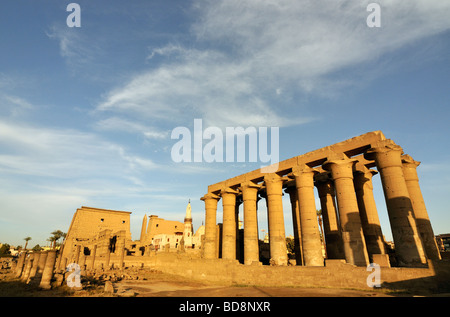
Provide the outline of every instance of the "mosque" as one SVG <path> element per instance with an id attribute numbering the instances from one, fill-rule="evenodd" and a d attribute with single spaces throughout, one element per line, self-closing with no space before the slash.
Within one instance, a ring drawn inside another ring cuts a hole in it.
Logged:
<path id="1" fill-rule="evenodd" d="M 205 230 L 204 225 L 200 226 L 194 234 L 194 230 L 192 222 L 192 215 L 190 201 L 189 199 L 184 220 L 184 223 L 177 221 L 167 220 L 160 218 L 156 215 L 151 215 L 148 217 L 144 214 L 140 238 L 140 245 L 153 245 L 156 251 L 165 250 L 166 248 L 175 249 L 182 247 L 189 249 L 199 249 L 201 246 L 201 240 Z"/>

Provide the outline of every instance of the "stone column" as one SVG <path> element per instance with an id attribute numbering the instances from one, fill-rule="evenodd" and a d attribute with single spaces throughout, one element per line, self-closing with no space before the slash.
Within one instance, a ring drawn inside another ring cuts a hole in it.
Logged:
<path id="1" fill-rule="evenodd" d="M 33 261 L 35 254 L 33 253 L 31 253 L 26 260 L 25 265 L 24 271 L 22 275 L 21 280 L 23 282 L 27 282 L 28 278 L 30 274 L 33 262 Z"/>
<path id="2" fill-rule="evenodd" d="M 356 195 L 353 182 L 353 167 L 357 160 L 351 159 L 338 159 L 336 160 L 328 160 L 323 164 L 323 168 L 330 171 L 335 184 L 340 222 L 345 258 L 348 263 L 359 266 L 368 266 L 369 260 L 362 228 Z"/>
<path id="3" fill-rule="evenodd" d="M 437 260 L 442 259 L 436 242 L 435 237 L 428 214 L 419 184 L 419 180 L 416 168 L 420 165 L 420 162 L 413 160 L 411 156 L 407 155 L 402 155 L 402 166 L 405 179 L 411 201 L 412 204 L 417 225 L 427 257 L 432 260 Z"/>
<path id="4" fill-rule="evenodd" d="M 20 255 L 18 261 L 18 263 L 16 267 L 16 272 L 15 277 L 18 278 L 21 276 L 24 269 L 24 265 L 26 257 L 26 251 L 22 251 Z"/>
<path id="5" fill-rule="evenodd" d="M 86 256 L 84 253 L 84 246 L 81 246 L 80 252 L 80 256 L 79 261 L 78 263 L 82 271 L 84 271 L 85 270 Z"/>
<path id="6" fill-rule="evenodd" d="M 317 188 L 321 206 L 324 229 L 326 251 L 328 259 L 344 259 L 345 256 L 343 248 L 339 222 L 338 220 L 335 199 L 335 190 L 333 182 L 329 177 L 328 173 L 322 173 L 315 176 L 315 185 Z"/>
<path id="7" fill-rule="evenodd" d="M 220 197 L 212 193 L 208 193 L 200 199 L 205 202 L 205 238 L 203 248 L 204 248 L 203 252 L 203 256 L 207 259 L 212 259 L 216 258 L 216 220 L 217 204 Z"/>
<path id="8" fill-rule="evenodd" d="M 41 254 L 39 258 L 38 270 L 37 273 L 41 276 L 45 267 L 46 260 L 48 255 L 48 252 L 41 252 Z"/>
<path id="9" fill-rule="evenodd" d="M 95 260 L 97 248 L 97 244 L 96 243 L 93 247 L 93 251 L 92 249 L 91 254 L 89 268 L 90 269 L 94 270 L 95 268 Z"/>
<path id="10" fill-rule="evenodd" d="M 126 251 L 125 246 L 126 245 L 125 236 L 126 232 L 121 230 L 120 235 L 119 247 L 119 269 L 123 269 L 124 267 L 124 260 Z"/>
<path id="11" fill-rule="evenodd" d="M 389 140 L 381 141 L 372 148 L 366 151 L 365 158 L 371 160 L 375 160 L 376 165 L 381 177 L 393 238 L 395 247 L 395 252 L 399 265 L 404 266 L 412 266 L 426 263 L 425 252 L 418 231 L 411 201 L 403 172 L 401 158 L 402 148 Z"/>
<path id="12" fill-rule="evenodd" d="M 80 262 L 79 261 L 80 259 L 81 245 L 77 245 L 76 247 L 75 256 L 74 263 L 75 263 L 79 264 Z"/>
<path id="13" fill-rule="evenodd" d="M 30 273 L 26 282 L 27 283 L 29 283 L 31 279 L 33 279 L 35 276 L 37 272 L 38 268 L 39 260 L 41 253 L 42 252 L 34 252 L 34 256 L 33 263 L 31 268 Z"/>
<path id="14" fill-rule="evenodd" d="M 296 265 L 303 265 L 302 247 L 301 238 L 300 216 L 299 209 L 298 194 L 295 186 L 290 186 L 285 189 L 285 192 L 289 194 L 290 198 L 292 213 L 293 228 L 294 236 L 294 251 L 295 253 Z"/>
<path id="15" fill-rule="evenodd" d="M 301 235 L 303 258 L 305 266 L 323 266 L 324 262 L 322 250 L 322 245 L 319 232 L 317 216 L 314 193 L 314 176 L 318 171 L 303 164 L 302 166 L 297 166 L 292 169 L 295 180 L 298 198 L 301 229 Z"/>
<path id="16" fill-rule="evenodd" d="M 261 186 L 254 183 L 250 181 L 242 183 L 240 189 L 242 192 L 244 208 L 244 264 L 250 265 L 254 262 L 259 262 L 259 253 L 258 230 L 257 207 L 257 195 L 258 191 Z"/>
<path id="17" fill-rule="evenodd" d="M 236 232 L 236 259 L 241 263 L 243 263 L 243 245 L 241 247 L 241 244 L 243 244 L 243 238 L 240 233 L 240 229 L 239 208 L 243 201 L 242 202 L 242 197 L 241 193 L 236 196 L 235 214 L 236 224 L 235 230 Z"/>
<path id="18" fill-rule="evenodd" d="M 275 265 L 287 265 L 287 253 L 284 220 L 282 201 L 282 189 L 283 181 L 281 177 L 273 172 L 263 177 L 266 186 L 268 207 L 269 237 L 271 260 Z"/>
<path id="19" fill-rule="evenodd" d="M 221 194 L 223 207 L 223 224 L 222 247 L 222 259 L 236 259 L 236 244 L 237 240 L 236 229 L 236 196 L 239 192 L 230 188 L 225 188 L 221 190 Z"/>
<path id="20" fill-rule="evenodd" d="M 383 237 L 383 236 L 373 193 L 373 189 L 372 176 L 378 174 L 377 171 L 368 169 L 364 166 L 358 163 L 354 175 L 354 184 L 360 213 L 360 217 L 369 256 L 373 254 L 386 254 Z"/>
<path id="21" fill-rule="evenodd" d="M 53 272 L 56 260 L 56 255 L 57 251 L 55 250 L 49 250 L 48 253 L 46 260 L 45 266 L 43 271 L 41 281 L 39 285 L 40 288 L 46 289 L 50 289 L 51 287 L 51 279 L 53 275 Z"/>
<path id="22" fill-rule="evenodd" d="M 105 257 L 104 270 L 109 270 L 110 268 L 110 257 L 111 253 L 110 244 L 110 236 L 108 236 L 104 239 L 106 240 L 105 243 L 106 244 L 105 251 Z"/>
<path id="23" fill-rule="evenodd" d="M 36 286 L 40 283 L 45 265 L 48 254 L 48 252 L 46 251 L 41 251 L 39 256 L 39 260 L 35 259 L 36 262 L 37 260 L 37 268 L 36 272 L 34 276 L 31 280 Z"/>

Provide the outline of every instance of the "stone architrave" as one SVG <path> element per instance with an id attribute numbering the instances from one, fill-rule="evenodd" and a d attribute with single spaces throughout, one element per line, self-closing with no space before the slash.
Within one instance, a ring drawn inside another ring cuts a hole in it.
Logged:
<path id="1" fill-rule="evenodd" d="M 329 160 L 323 163 L 323 168 L 330 171 L 335 184 L 336 195 L 338 206 L 339 215 L 345 258 L 348 263 L 359 266 L 366 266 L 370 263 L 367 251 L 360 217 L 356 195 L 353 180 L 353 168 L 357 160 L 344 158 L 340 159 Z"/>
<path id="2" fill-rule="evenodd" d="M 301 233 L 300 216 L 299 209 L 298 194 L 297 190 L 295 186 L 290 186 L 285 189 L 285 192 L 289 194 L 290 198 L 292 214 L 293 225 L 294 241 L 294 249 L 295 255 L 296 265 L 303 265 L 302 247 L 301 238 Z"/>
<path id="3" fill-rule="evenodd" d="M 280 176 L 274 173 L 269 174 L 264 176 L 264 180 L 266 187 L 266 191 L 268 207 L 269 240 L 270 248 L 270 254 L 272 263 L 276 265 L 287 265 L 287 252 L 285 232 L 282 199 L 283 191 L 282 193 L 283 180 Z"/>
<path id="4" fill-rule="evenodd" d="M 329 177 L 328 172 L 319 174 L 315 178 L 315 185 L 318 191 L 321 206 L 323 223 L 324 227 L 324 232 L 326 244 L 327 258 L 330 259 L 344 259 L 345 256 L 342 244 L 342 239 L 337 213 L 335 198 L 335 190 L 333 182 Z"/>
<path id="5" fill-rule="evenodd" d="M 49 250 L 48 253 L 46 260 L 45 266 L 42 274 L 41 281 L 39 285 L 40 288 L 46 289 L 50 289 L 51 287 L 51 279 L 53 275 L 53 272 L 56 260 L 57 251 L 55 250 Z"/>
<path id="6" fill-rule="evenodd" d="M 292 173 L 295 178 L 298 199 L 301 229 L 302 253 L 305 266 L 324 266 L 324 260 L 322 250 L 322 246 L 318 224 L 314 193 L 314 175 L 318 173 L 318 171 L 305 165 L 301 166 L 296 166 L 292 168 Z"/>
<path id="7" fill-rule="evenodd" d="M 413 160 L 411 156 L 407 155 L 402 155 L 402 162 L 403 172 L 413 208 L 417 225 L 427 257 L 432 260 L 440 260 L 441 256 L 437 244 L 428 214 L 419 183 L 419 180 L 417 172 L 417 168 L 420 164 L 420 162 Z"/>
<path id="8" fill-rule="evenodd" d="M 261 186 L 254 183 L 254 182 L 249 181 L 241 184 L 240 191 L 241 189 L 242 193 L 244 208 L 244 265 L 250 265 L 254 262 L 259 262 L 259 253 L 258 230 L 257 207 L 257 193 Z"/>
<path id="9" fill-rule="evenodd" d="M 229 259 L 233 260 L 236 259 L 236 244 L 237 240 L 236 229 L 237 224 L 236 221 L 236 196 L 239 192 L 233 189 L 229 188 L 225 188 L 221 190 L 221 194 L 223 207 L 222 249 L 222 259 Z"/>
<path id="10" fill-rule="evenodd" d="M 379 142 L 373 147 L 367 150 L 364 156 L 366 159 L 375 160 L 377 170 L 379 171 L 387 207 L 395 249 L 395 253 L 399 265 L 404 266 L 412 266 L 426 264 L 426 256 L 418 230 L 411 201 L 403 172 L 401 157 L 403 151 L 401 147 L 389 140 Z"/>
<path id="11" fill-rule="evenodd" d="M 208 193 L 200 199 L 205 202 L 205 236 L 203 248 L 203 255 L 205 259 L 212 259 L 216 258 L 216 242 L 217 244 L 216 230 L 217 204 L 220 197 L 212 193 Z"/>
<path id="12" fill-rule="evenodd" d="M 379 219 L 373 192 L 372 176 L 378 174 L 377 171 L 369 169 L 362 165 L 357 163 L 356 169 L 354 173 L 354 182 L 360 215 L 362 225 L 367 248 L 369 255 L 376 254 L 386 254 L 381 226 Z"/>

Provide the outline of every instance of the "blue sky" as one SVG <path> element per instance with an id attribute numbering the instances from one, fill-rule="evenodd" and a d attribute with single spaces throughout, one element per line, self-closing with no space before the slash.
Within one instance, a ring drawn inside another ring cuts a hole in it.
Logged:
<path id="1" fill-rule="evenodd" d="M 366 23 L 368 1 L 210 1 L 78 0 L 81 10 L 81 28 L 69 28 L 66 23 L 68 1 L 55 0 L 25 1 L 3 0 L 0 12 L 0 241 L 15 245 L 24 244 L 23 238 L 31 235 L 30 245 L 44 245 L 53 230 L 67 231 L 75 210 L 81 206 L 131 211 L 132 239 L 138 239 L 143 214 L 155 214 L 166 219 L 183 221 L 187 200 L 191 199 L 194 228 L 198 228 L 204 220 L 204 204 L 198 199 L 206 193 L 208 185 L 259 168 L 258 163 L 174 163 L 170 154 L 175 141 L 170 138 L 171 131 L 178 126 L 192 127 L 194 118 L 202 118 L 204 127 L 280 127 L 280 161 L 371 131 L 380 130 L 421 163 L 418 172 L 425 201 L 436 234 L 450 232 L 450 173 L 446 163 L 450 159 L 449 136 L 450 30 L 450 3 L 445 1 L 378 1 L 381 8 L 381 28 L 369 28 Z M 391 235 L 379 176 L 374 176 L 375 195 L 384 235 L 390 240 Z M 284 195 L 286 233 L 292 233 L 289 202 Z M 260 229 L 267 229 L 264 203 L 260 203 Z M 219 203 L 218 218 L 220 222 L 221 207 Z"/>

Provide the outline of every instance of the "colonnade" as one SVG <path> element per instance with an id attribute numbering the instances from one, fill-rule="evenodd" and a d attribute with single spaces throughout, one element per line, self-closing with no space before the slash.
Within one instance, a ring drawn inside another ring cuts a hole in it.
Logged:
<path id="1" fill-rule="evenodd" d="M 271 263 L 278 265 L 286 265 L 288 261 L 286 243 L 282 195 L 286 192 L 290 197 L 297 265 L 314 266 L 324 266 L 324 259 L 316 212 L 315 189 L 319 195 L 322 212 L 327 259 L 345 259 L 347 263 L 366 267 L 377 255 L 387 256 L 373 191 L 372 176 L 379 174 L 383 188 L 395 249 L 395 256 L 399 266 L 413 266 L 426 264 L 427 259 L 441 259 L 420 188 L 416 169 L 420 162 L 415 161 L 408 155 L 403 155 L 403 149 L 390 140 L 383 139 L 373 144 L 341 152 L 337 151 L 342 145 L 322 149 L 310 155 L 306 154 L 282 163 L 277 173 L 259 173 L 253 172 L 222 182 L 218 185 L 208 187 L 209 192 L 201 198 L 205 204 L 205 222 L 204 259 L 216 259 L 219 238 L 216 228 L 218 202 L 222 201 L 223 212 L 222 243 L 222 259 L 236 260 L 237 228 L 239 202 L 243 201 L 244 237 L 243 246 L 244 264 L 249 265 L 259 261 L 257 201 L 262 198 L 266 199 Z"/>
<path id="2" fill-rule="evenodd" d="M 38 283 L 39 287 L 43 289 L 51 289 L 51 280 L 53 276 L 57 254 L 57 250 L 50 250 L 48 251 L 34 252 L 32 253 L 22 252 L 19 257 L 15 272 L 18 279 L 19 277 L 21 281 L 28 284 L 32 282 Z"/>

